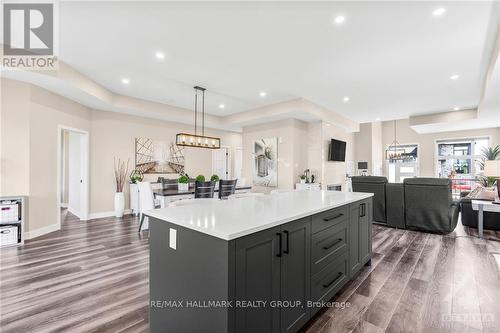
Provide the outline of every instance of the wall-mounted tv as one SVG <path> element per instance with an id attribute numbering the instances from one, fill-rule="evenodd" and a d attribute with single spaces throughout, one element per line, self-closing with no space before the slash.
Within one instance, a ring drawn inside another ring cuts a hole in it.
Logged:
<path id="1" fill-rule="evenodd" d="M 331 140 L 329 147 L 328 160 L 331 161 L 345 161 L 346 143 L 346 142 L 338 140 L 332 139 Z"/>

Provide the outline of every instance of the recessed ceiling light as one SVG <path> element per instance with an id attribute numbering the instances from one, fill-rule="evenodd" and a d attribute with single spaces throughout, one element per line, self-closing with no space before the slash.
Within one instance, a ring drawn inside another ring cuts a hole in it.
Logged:
<path id="1" fill-rule="evenodd" d="M 159 51 L 155 53 L 155 57 L 158 59 L 162 60 L 165 59 L 165 53 L 164 53 L 160 51 Z"/>
<path id="2" fill-rule="evenodd" d="M 350 98 L 348 96 L 344 96 L 346 97 L 343 97 L 343 102 L 346 103 L 350 101 Z"/>
<path id="3" fill-rule="evenodd" d="M 377 116 L 376 121 L 380 121 L 381 119 L 382 118 L 378 117 Z"/>
<path id="4" fill-rule="evenodd" d="M 260 97 L 266 97 L 267 95 L 268 94 L 264 91 L 261 91 L 259 94 Z"/>
<path id="5" fill-rule="evenodd" d="M 457 80 L 460 76 L 457 74 L 455 74 L 449 77 L 451 78 L 449 79 L 453 80 Z"/>
<path id="6" fill-rule="evenodd" d="M 442 7 L 436 9 L 432 12 L 433 16 L 439 16 L 443 15 L 446 11 L 446 9 Z"/>
<path id="7" fill-rule="evenodd" d="M 337 16 L 336 16 L 334 20 L 336 24 L 340 24 L 344 22 L 345 21 L 345 17 L 341 15 Z"/>
<path id="8" fill-rule="evenodd" d="M 130 82 L 131 81 L 127 78 L 122 78 L 121 81 L 123 84 L 129 84 Z"/>
<path id="9" fill-rule="evenodd" d="M 225 107 L 225 105 L 224 104 L 220 104 L 219 107 L 220 109 L 224 109 Z"/>
<path id="10" fill-rule="evenodd" d="M 461 108 L 457 107 L 454 107 L 453 110 L 455 111 L 457 111 Z"/>

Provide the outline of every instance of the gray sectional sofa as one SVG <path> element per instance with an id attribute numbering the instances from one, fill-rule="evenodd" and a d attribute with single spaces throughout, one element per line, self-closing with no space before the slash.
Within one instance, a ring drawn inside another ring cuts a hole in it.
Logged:
<path id="1" fill-rule="evenodd" d="M 453 201 L 451 191 L 451 183 L 450 179 L 430 178 L 406 178 L 402 184 L 388 183 L 386 177 L 364 176 L 358 177 L 352 177 L 352 186 L 354 192 L 369 192 L 375 194 L 373 201 L 373 210 L 374 221 L 393 227 L 439 233 L 448 233 L 454 230 L 457 224 L 459 211 L 458 203 Z"/>

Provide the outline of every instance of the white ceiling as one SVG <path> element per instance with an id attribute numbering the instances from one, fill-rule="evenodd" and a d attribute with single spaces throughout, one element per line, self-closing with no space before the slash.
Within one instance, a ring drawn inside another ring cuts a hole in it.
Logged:
<path id="1" fill-rule="evenodd" d="M 366 2 L 308 3 L 304 2 L 282 3 L 200 3 L 74 2 L 61 2 L 60 7 L 60 58 L 67 63 L 105 87 L 117 93 L 192 109 L 194 84 L 207 87 L 207 112 L 218 115 L 227 115 L 294 98 L 303 97 L 360 122 L 401 118 L 417 114 L 448 111 L 455 107 L 468 108 L 477 106 L 488 60 L 486 55 L 491 48 L 490 34 L 492 2 Z M 435 18 L 431 13 L 437 7 L 446 7 L 446 14 Z M 338 14 L 347 17 L 343 25 L 336 25 L 333 21 Z M 155 51 L 163 51 L 167 56 L 162 62 L 155 58 Z M 130 85 L 121 84 L 122 77 L 130 78 Z M 448 79 L 454 73 L 461 75 L 457 81 Z M 268 92 L 265 98 L 258 96 L 262 90 Z M 344 96 L 350 96 L 349 104 L 342 101 Z M 218 107 L 223 102 L 224 110 Z"/>

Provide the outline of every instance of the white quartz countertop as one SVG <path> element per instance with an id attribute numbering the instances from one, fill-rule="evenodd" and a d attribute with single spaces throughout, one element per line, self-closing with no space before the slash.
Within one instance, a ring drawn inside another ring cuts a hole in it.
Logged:
<path id="1" fill-rule="evenodd" d="M 231 240 L 292 221 L 301 218 L 371 197 L 374 194 L 366 193 L 327 191 L 293 191 L 269 195 L 265 195 L 225 200 L 208 201 L 204 200 L 188 205 L 150 210 L 145 213 L 146 215 L 225 240 Z"/>

